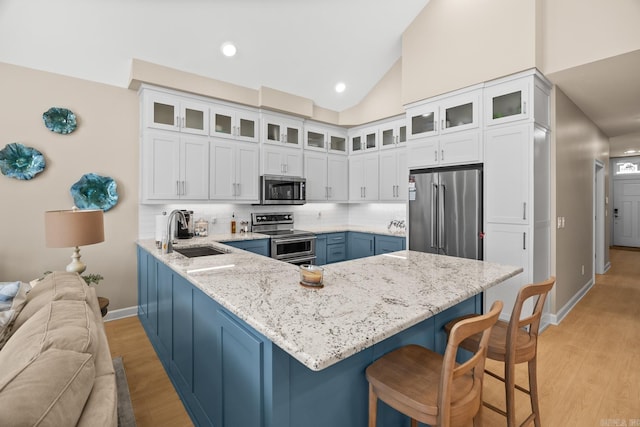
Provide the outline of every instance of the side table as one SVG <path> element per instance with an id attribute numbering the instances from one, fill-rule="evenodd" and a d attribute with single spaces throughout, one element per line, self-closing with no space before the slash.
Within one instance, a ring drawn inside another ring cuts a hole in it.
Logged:
<path id="1" fill-rule="evenodd" d="M 108 311 L 109 299 L 105 297 L 102 297 L 98 296 L 98 301 L 102 316 L 103 318 L 107 313 Z"/>

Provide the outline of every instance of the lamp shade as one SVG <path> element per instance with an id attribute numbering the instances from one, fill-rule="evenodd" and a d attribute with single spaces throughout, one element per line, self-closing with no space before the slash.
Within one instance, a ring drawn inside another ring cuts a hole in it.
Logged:
<path id="1" fill-rule="evenodd" d="M 46 246 L 55 248 L 84 246 L 102 242 L 104 241 L 104 231 L 103 210 L 61 210 L 59 211 L 49 211 L 45 212 L 45 226 Z"/>

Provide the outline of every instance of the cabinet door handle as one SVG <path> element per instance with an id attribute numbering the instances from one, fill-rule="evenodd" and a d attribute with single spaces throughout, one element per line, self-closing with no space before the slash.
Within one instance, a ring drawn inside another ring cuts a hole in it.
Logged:
<path id="1" fill-rule="evenodd" d="M 240 196 L 241 194 L 241 184 L 239 183 L 235 184 L 237 185 L 237 191 L 236 196 Z"/>
<path id="2" fill-rule="evenodd" d="M 438 160 L 437 154 L 437 150 L 434 150 L 434 161 L 437 162 Z"/>
<path id="3" fill-rule="evenodd" d="M 437 132 L 438 131 L 437 124 L 437 120 L 434 120 L 434 132 Z"/>
<path id="4" fill-rule="evenodd" d="M 445 123 L 444 119 L 442 119 L 441 124 L 441 129 L 444 130 L 445 130 Z"/>
<path id="5" fill-rule="evenodd" d="M 181 181 L 182 189 L 181 195 L 185 195 L 186 193 L 186 181 Z"/>
<path id="6" fill-rule="evenodd" d="M 180 128 L 180 117 L 178 116 L 176 116 L 176 120 L 175 124 L 176 122 L 175 126 L 179 128 Z"/>
<path id="7" fill-rule="evenodd" d="M 523 250 L 526 250 L 526 232 L 523 232 Z"/>
<path id="8" fill-rule="evenodd" d="M 527 203 L 525 202 L 523 202 L 523 220 L 526 220 L 526 211 Z"/>
<path id="9" fill-rule="evenodd" d="M 180 182 L 178 179 L 176 182 L 176 195 L 180 195 Z"/>
<path id="10" fill-rule="evenodd" d="M 526 101 L 523 101 L 523 105 L 522 110 L 523 114 L 527 114 L 527 113 L 526 109 L 527 105 Z"/>
<path id="11" fill-rule="evenodd" d="M 182 117 L 182 128 L 185 128 L 185 117 Z"/>
<path id="12" fill-rule="evenodd" d="M 444 151 L 445 150 L 441 149 L 441 161 L 444 161 Z"/>
<path id="13" fill-rule="evenodd" d="M 332 196 L 332 187 L 329 187 L 329 198 L 333 197 Z"/>
<path id="14" fill-rule="evenodd" d="M 373 252 L 373 240 L 370 240 L 370 251 Z"/>

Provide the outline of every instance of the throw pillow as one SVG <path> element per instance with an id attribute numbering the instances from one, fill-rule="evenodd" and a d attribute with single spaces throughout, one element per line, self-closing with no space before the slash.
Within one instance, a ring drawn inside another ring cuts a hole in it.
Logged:
<path id="1" fill-rule="evenodd" d="M 13 323 L 21 311 L 26 301 L 27 293 L 31 288 L 28 283 L 20 282 L 4 282 L 0 284 L 0 350 L 2 348 L 9 337 L 11 328 Z"/>

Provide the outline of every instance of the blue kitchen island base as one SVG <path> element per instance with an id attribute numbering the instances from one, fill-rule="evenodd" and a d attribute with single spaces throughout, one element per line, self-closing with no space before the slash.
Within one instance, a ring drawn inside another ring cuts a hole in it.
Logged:
<path id="1" fill-rule="evenodd" d="M 481 296 L 477 295 L 324 369 L 317 371 L 309 369 L 192 284 L 140 247 L 138 251 L 139 271 L 139 318 L 165 369 L 195 424 L 201 426 L 232 427 L 240 426 L 263 427 L 343 427 L 366 427 L 368 418 L 368 385 L 364 373 L 367 366 L 384 354 L 398 347 L 413 343 L 444 353 L 446 338 L 442 325 L 463 314 L 481 311 Z M 410 425 L 407 418 L 380 402 L 378 427 Z"/>

